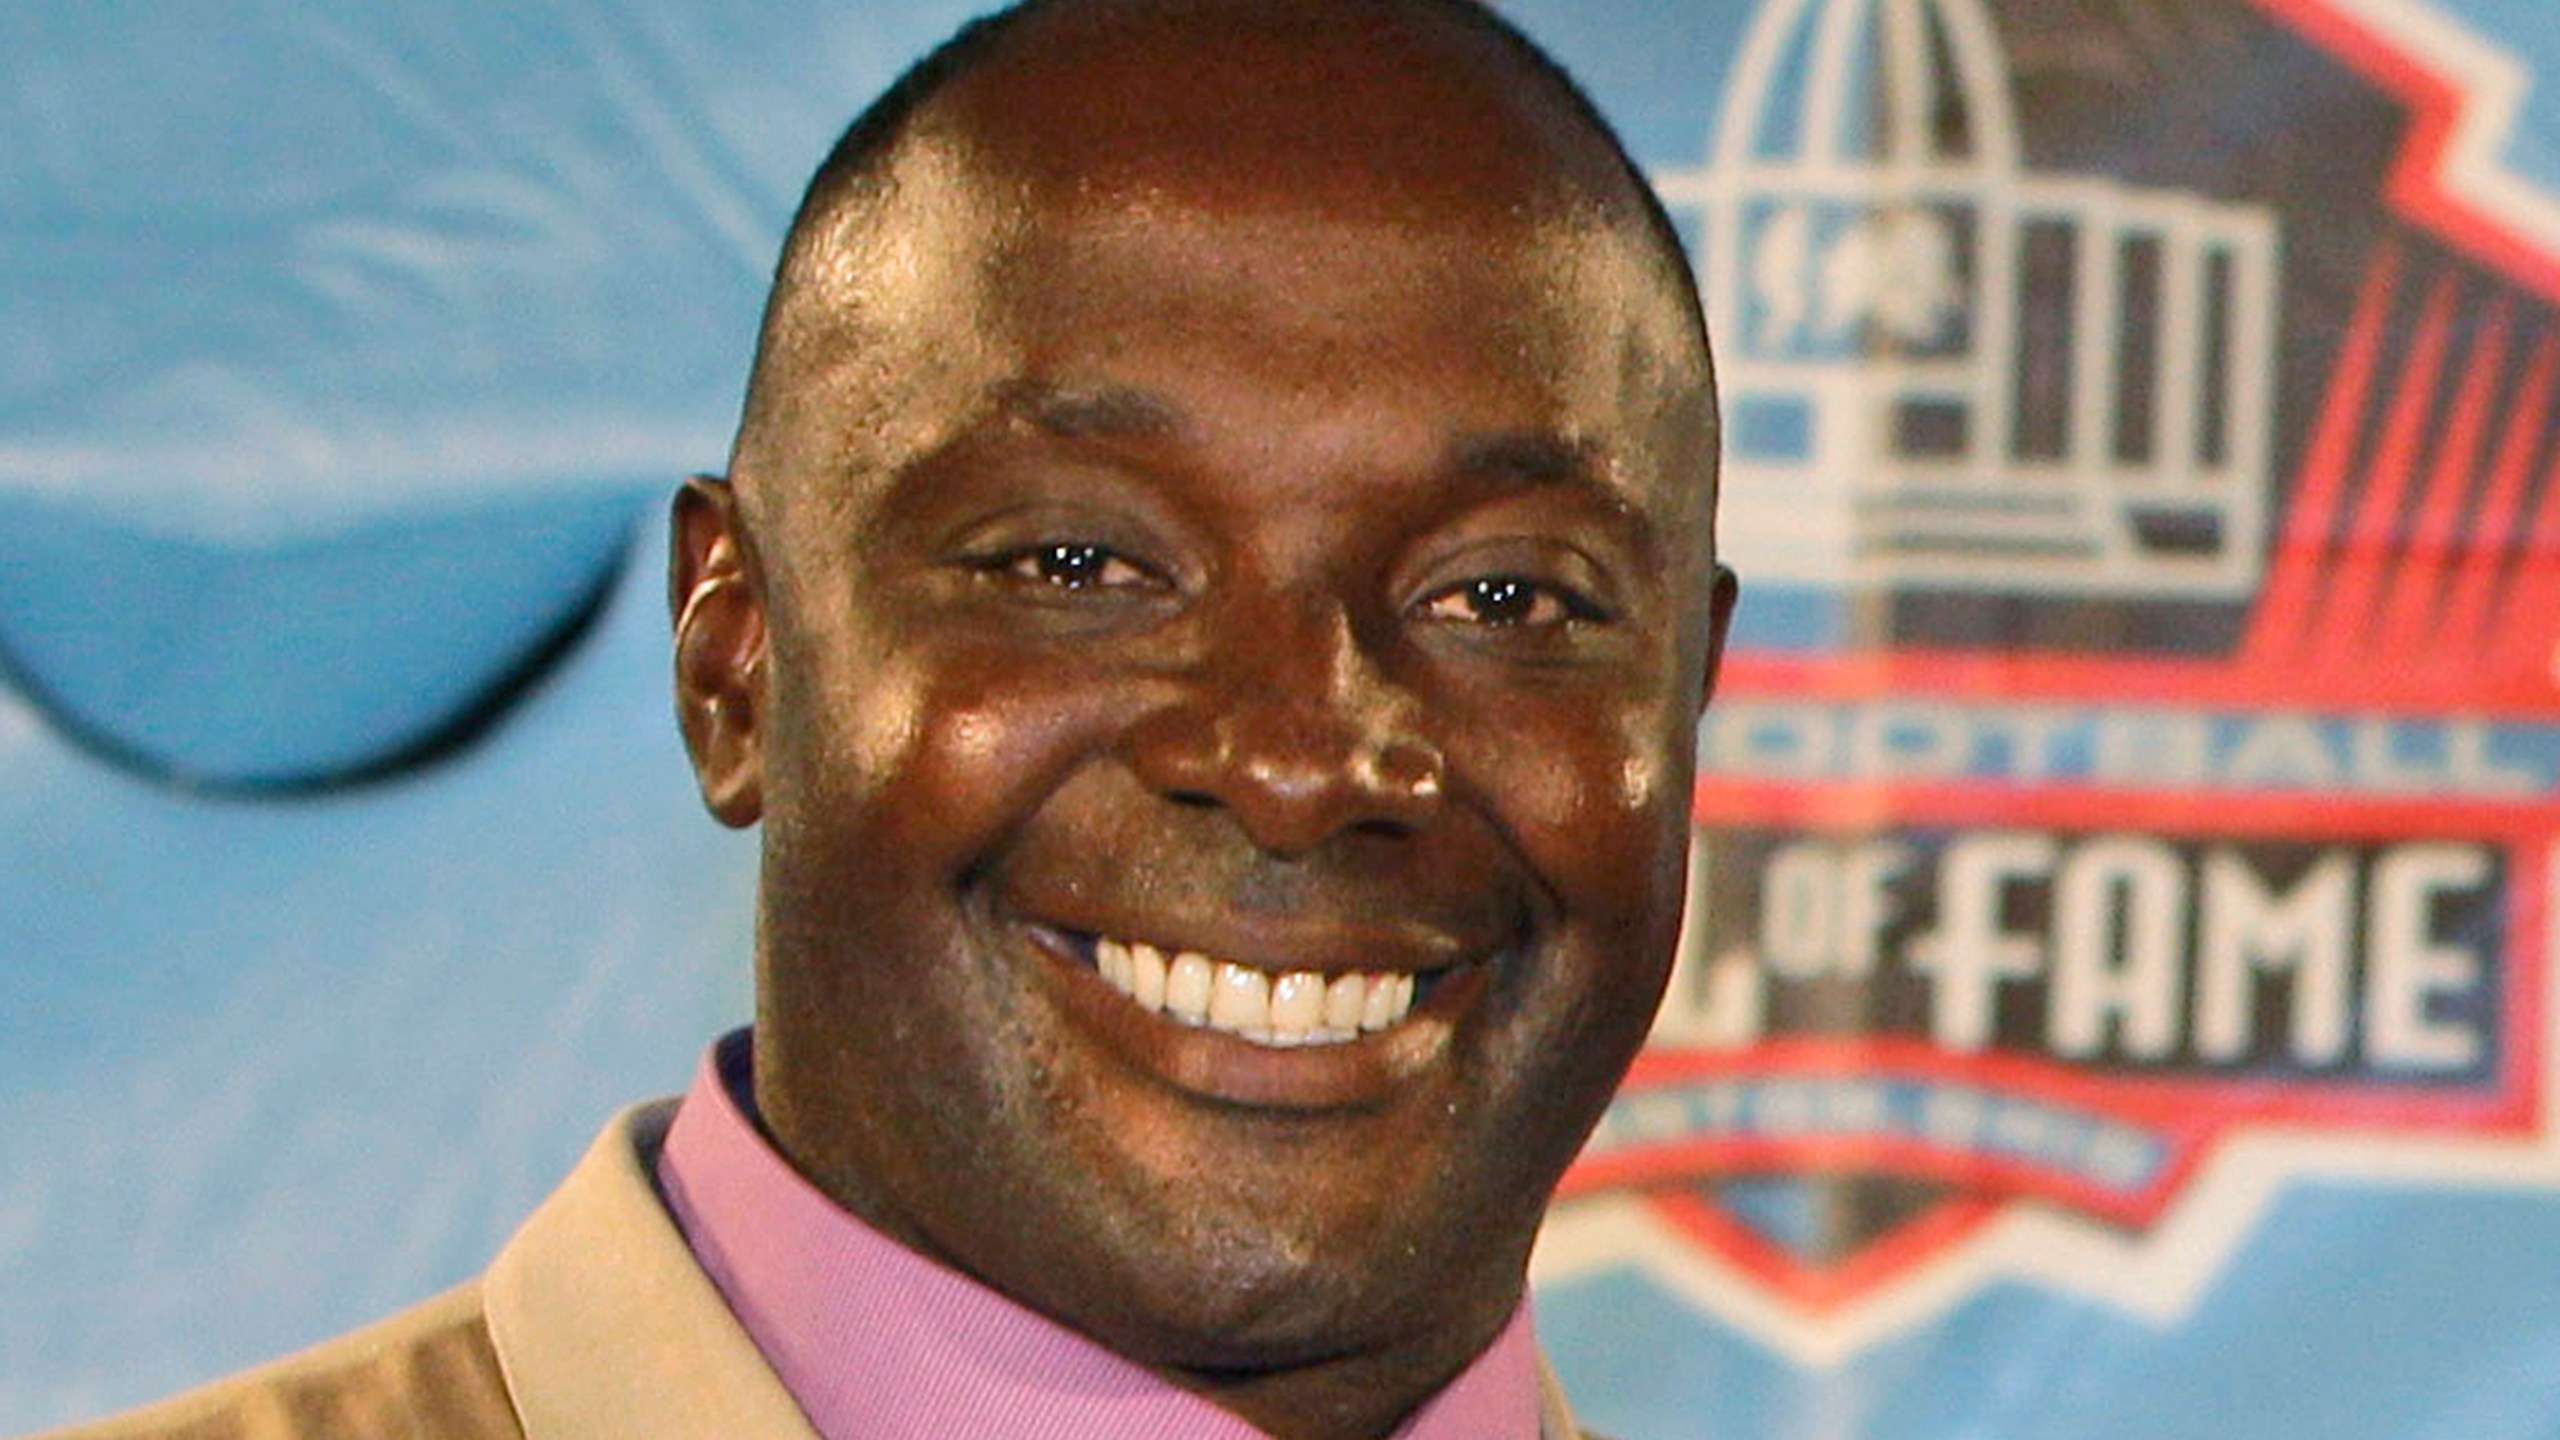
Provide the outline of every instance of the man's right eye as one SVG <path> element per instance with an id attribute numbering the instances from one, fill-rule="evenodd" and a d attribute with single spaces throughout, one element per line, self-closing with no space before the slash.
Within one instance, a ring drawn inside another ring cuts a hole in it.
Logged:
<path id="1" fill-rule="evenodd" d="M 1156 574 L 1105 546 L 1081 542 L 1051 542 L 991 557 L 985 569 L 1008 578 L 1036 582 L 1066 590 L 1155 588 L 1160 582 Z"/>

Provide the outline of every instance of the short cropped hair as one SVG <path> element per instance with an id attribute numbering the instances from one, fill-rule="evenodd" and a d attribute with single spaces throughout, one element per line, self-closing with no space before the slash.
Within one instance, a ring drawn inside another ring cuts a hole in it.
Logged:
<path id="1" fill-rule="evenodd" d="M 794 216 L 777 266 L 765 320 L 769 328 L 782 303 L 794 260 L 850 193 L 879 177 L 919 111 L 933 98 L 993 56 L 1001 41 L 1018 26 L 1048 12 L 1092 0 L 1022 0 L 1004 9 L 972 20 L 903 73 L 851 122 L 813 175 Z M 1649 243 L 1677 286 L 1702 357 L 1709 346 L 1700 294 L 1682 236 L 1652 186 L 1602 112 L 1567 71 L 1514 24 L 1478 0 L 1360 0 L 1372 4 L 1403 4 L 1449 18 L 1465 31 L 1489 37 L 1579 125 L 1599 137 L 1635 193 Z"/>

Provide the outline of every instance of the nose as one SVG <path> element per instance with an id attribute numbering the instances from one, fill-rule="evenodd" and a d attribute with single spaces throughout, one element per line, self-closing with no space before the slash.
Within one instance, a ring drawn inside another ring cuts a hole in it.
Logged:
<path id="1" fill-rule="evenodd" d="M 1211 659 L 1183 679 L 1180 699 L 1152 710 L 1129 735 L 1129 757 L 1141 783 L 1176 803 L 1222 810 L 1263 851 L 1282 856 L 1301 855 L 1346 832 L 1406 836 L 1430 824 L 1445 802 L 1445 758 L 1425 730 L 1423 709 L 1409 691 L 1392 683 L 1365 653 L 1339 611 L 1290 624 L 1266 613 L 1228 630 Z"/>

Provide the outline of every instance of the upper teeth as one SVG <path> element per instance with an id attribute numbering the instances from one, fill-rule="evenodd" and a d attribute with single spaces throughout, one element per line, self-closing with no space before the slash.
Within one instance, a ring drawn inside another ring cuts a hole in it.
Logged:
<path id="1" fill-rule="evenodd" d="M 1169 954 L 1151 944 L 1102 938 L 1096 942 L 1097 966 L 1104 979 L 1145 1009 L 1271 1046 L 1341 1043 L 1393 1026 L 1406 1017 L 1414 1002 L 1416 978 L 1410 973 L 1349 973 L 1329 977 L 1307 969 L 1278 973 L 1185 950 Z"/>

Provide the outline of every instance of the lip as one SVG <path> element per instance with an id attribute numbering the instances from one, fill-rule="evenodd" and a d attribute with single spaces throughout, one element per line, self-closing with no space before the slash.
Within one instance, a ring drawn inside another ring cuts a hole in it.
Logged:
<path id="1" fill-rule="evenodd" d="M 1080 943 L 1061 927 L 1016 919 L 1010 926 L 1042 962 L 1038 967 L 1064 1015 L 1104 1050 L 1138 1073 L 1199 1100 L 1262 1111 L 1308 1113 L 1373 1109 L 1385 1105 L 1448 1053 L 1458 1020 L 1484 992 L 1493 961 L 1489 956 L 1433 967 L 1431 986 L 1407 1017 L 1392 1029 L 1339 1043 L 1278 1049 L 1148 1012 L 1109 985 L 1085 958 Z"/>

